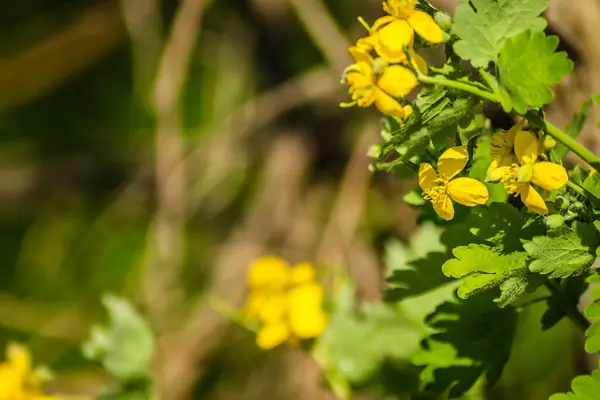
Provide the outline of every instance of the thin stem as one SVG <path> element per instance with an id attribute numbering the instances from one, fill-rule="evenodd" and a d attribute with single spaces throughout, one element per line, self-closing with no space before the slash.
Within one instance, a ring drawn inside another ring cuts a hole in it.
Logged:
<path id="1" fill-rule="evenodd" d="M 599 170 L 600 166 L 600 158 L 591 152 L 579 143 L 573 138 L 569 136 L 551 123 L 546 120 L 547 132 L 548 134 L 560 142 L 576 154 L 583 160 L 594 168 Z"/>
<path id="2" fill-rule="evenodd" d="M 451 80 L 448 79 L 441 75 L 431 77 L 419 73 L 418 78 L 421 82 L 429 84 L 439 84 L 439 85 L 464 91 L 473 94 L 489 101 L 495 102 L 499 101 L 497 97 L 493 92 L 485 91 L 467 83 Z"/>
<path id="3" fill-rule="evenodd" d="M 570 180 L 568 181 L 567 182 L 567 186 L 582 196 L 587 197 L 587 193 L 585 191 L 581 186 Z"/>
<path id="4" fill-rule="evenodd" d="M 560 300 L 559 303 L 563 306 L 563 310 L 567 313 L 568 318 L 584 333 L 589 328 L 591 324 L 585 317 L 578 309 L 576 304 L 568 297 L 564 294 L 561 287 L 554 281 L 549 279 L 545 282 L 545 286 L 549 289 L 553 296 L 554 296 Z"/>

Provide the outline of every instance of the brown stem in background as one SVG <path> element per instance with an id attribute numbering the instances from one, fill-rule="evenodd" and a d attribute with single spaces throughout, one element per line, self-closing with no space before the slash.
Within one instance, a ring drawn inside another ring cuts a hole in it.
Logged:
<path id="1" fill-rule="evenodd" d="M 184 150 L 183 135 L 180 118 L 180 98 L 183 85 L 186 80 L 189 62 L 200 30 L 202 15 L 211 0 L 184 0 L 179 7 L 173 23 L 173 27 L 162 53 L 153 90 L 157 127 L 155 139 L 155 165 L 157 200 L 157 209 L 149 240 L 146 271 L 146 294 L 150 312 L 155 316 L 164 315 L 170 308 L 175 299 L 170 290 L 178 277 L 184 263 L 183 234 L 185 222 L 185 170 L 182 163 Z"/>

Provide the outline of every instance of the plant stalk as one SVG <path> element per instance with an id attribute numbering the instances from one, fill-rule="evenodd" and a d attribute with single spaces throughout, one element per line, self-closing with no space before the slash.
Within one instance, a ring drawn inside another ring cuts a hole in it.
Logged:
<path id="1" fill-rule="evenodd" d="M 598 171 L 600 167 L 600 158 L 579 143 L 578 141 L 571 137 L 549 122 L 545 120 L 547 129 L 547 133 L 554 138 L 559 141 L 568 148 L 580 157 L 584 161 L 590 165 Z"/>

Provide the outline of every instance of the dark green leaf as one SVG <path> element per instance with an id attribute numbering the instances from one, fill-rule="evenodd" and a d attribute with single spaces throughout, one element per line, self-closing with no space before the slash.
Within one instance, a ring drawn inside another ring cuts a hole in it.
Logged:
<path id="1" fill-rule="evenodd" d="M 449 398 L 457 398 L 469 390 L 481 375 L 485 375 L 488 385 L 492 385 L 497 381 L 510 354 L 517 317 L 515 309 L 511 306 L 499 308 L 492 302 L 490 294 L 483 294 L 467 300 L 456 303 L 447 302 L 438 307 L 436 311 L 427 318 L 427 322 L 436 332 L 423 341 L 422 349 L 413 356 L 412 360 L 415 365 L 424 367 L 421 377 L 423 391 L 432 396 L 439 395 L 449 390 Z"/>

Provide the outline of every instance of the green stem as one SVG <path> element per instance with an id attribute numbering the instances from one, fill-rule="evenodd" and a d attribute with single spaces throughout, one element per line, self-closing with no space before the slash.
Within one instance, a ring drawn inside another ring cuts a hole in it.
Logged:
<path id="1" fill-rule="evenodd" d="M 577 309 L 577 304 L 571 301 L 563 292 L 561 287 L 554 281 L 549 279 L 545 282 L 545 286 L 549 289 L 553 296 L 559 299 L 559 304 L 561 304 L 569 319 L 584 333 L 590 327 L 590 323 L 581 312 Z"/>
<path id="2" fill-rule="evenodd" d="M 456 81 L 450 80 L 441 75 L 433 76 L 427 76 L 419 73 L 418 78 L 421 82 L 429 84 L 439 84 L 439 85 L 464 91 L 473 94 L 482 98 L 493 102 L 497 102 L 499 101 L 497 97 L 493 92 L 485 91 L 467 83 Z"/>
<path id="3" fill-rule="evenodd" d="M 551 123 L 546 120 L 547 133 L 554 138 L 559 141 L 568 148 L 576 154 L 583 160 L 594 168 L 598 170 L 600 167 L 600 158 L 599 158 L 579 143 L 573 138 L 569 136 Z"/>
<path id="4" fill-rule="evenodd" d="M 584 197 L 587 197 L 587 193 L 585 191 L 581 186 L 570 180 L 568 181 L 567 182 L 567 186 L 576 192 L 580 195 Z"/>

